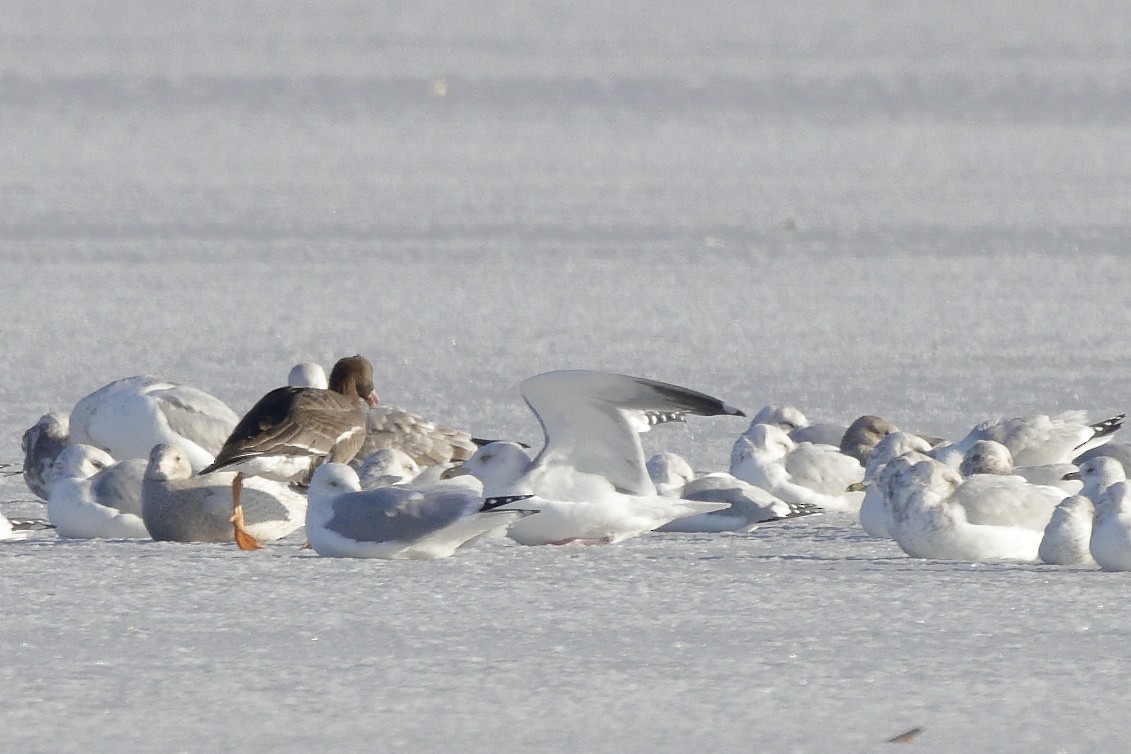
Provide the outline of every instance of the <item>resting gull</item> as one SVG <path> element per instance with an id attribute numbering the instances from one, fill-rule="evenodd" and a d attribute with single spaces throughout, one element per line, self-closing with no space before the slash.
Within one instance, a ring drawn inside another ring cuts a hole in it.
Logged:
<path id="1" fill-rule="evenodd" d="M 715 511 L 679 518 L 659 527 L 656 531 L 669 532 L 695 532 L 752 531 L 760 524 L 819 513 L 821 509 L 816 506 L 784 502 L 763 489 L 745 482 L 726 472 L 714 472 L 690 481 L 680 490 L 679 498 L 692 501 L 726 503 L 728 507 Z"/>
<path id="2" fill-rule="evenodd" d="M 839 446 L 847 429 L 842 425 L 827 423 L 812 424 L 801 411 L 794 406 L 770 404 L 762 408 L 752 419 L 751 424 L 772 424 L 786 431 L 794 442 L 811 442 L 815 444 L 826 444 Z"/>
<path id="3" fill-rule="evenodd" d="M 739 479 L 764 489 L 787 503 L 814 506 L 833 511 L 857 511 L 863 496 L 858 492 L 848 492 L 848 487 L 863 480 L 863 469 L 857 461 L 831 446 L 794 443 L 782 429 L 772 425 L 752 425 L 733 446 L 730 472 Z"/>
<path id="4" fill-rule="evenodd" d="M 885 436 L 876 446 L 865 465 L 864 478 L 858 487 L 864 489 L 865 494 L 859 512 L 861 525 L 870 536 L 882 538 L 891 538 L 890 525 L 891 516 L 888 493 L 890 487 L 880 483 L 881 475 L 886 466 L 896 458 L 912 451 L 925 454 L 930 450 L 929 444 L 919 436 L 907 432 L 897 431 Z M 854 485 L 851 489 L 859 489 Z"/>
<path id="5" fill-rule="evenodd" d="M 947 465 L 929 458 L 913 463 L 901 457 L 891 462 L 888 468 L 910 465 L 893 486 L 891 502 L 892 515 L 891 530 L 893 537 L 903 550 L 913 557 L 976 561 L 994 559 L 1036 561 L 1045 528 L 1051 519 L 1053 509 L 1065 495 L 1057 488 L 1028 485 L 1022 478 L 979 474 L 964 481 L 959 473 Z"/>
<path id="6" fill-rule="evenodd" d="M 1001 443 L 991 440 L 979 440 L 967 451 L 959 467 L 959 472 L 965 476 L 980 474 L 994 474 L 1002 476 L 1018 475 L 1033 484 L 1057 486 L 1071 494 L 1078 492 L 1082 485 L 1075 477 L 1064 478 L 1078 468 L 1074 464 L 1066 463 L 1021 467 L 1015 465 L 1009 449 Z"/>
<path id="7" fill-rule="evenodd" d="M 994 440 L 1006 446 L 1012 455 L 1016 466 L 1038 466 L 1067 463 L 1083 453 L 1109 441 L 1113 433 L 1120 429 L 1125 415 L 1119 415 L 1097 423 L 1089 424 L 1084 411 L 1069 411 L 1054 417 L 1043 415 L 987 421 L 977 426 L 962 440 L 957 443 L 956 450 L 964 455 L 980 440 Z"/>
<path id="8" fill-rule="evenodd" d="M 142 485 L 142 517 L 153 539 L 182 542 L 229 542 L 234 540 L 231 506 L 231 483 L 236 475 L 229 472 L 193 476 L 187 453 L 180 446 L 161 444 L 152 449 Z M 307 503 L 303 495 L 278 482 L 254 477 L 244 480 L 241 499 L 246 531 L 257 540 L 271 541 L 287 535 L 303 525 Z"/>
<path id="9" fill-rule="evenodd" d="M 402 451 L 392 448 L 384 448 L 371 454 L 360 463 L 357 472 L 362 489 L 372 489 L 378 487 L 406 484 L 416 479 L 421 474 L 421 468 L 412 458 Z"/>
<path id="10" fill-rule="evenodd" d="M 533 460 L 515 443 L 493 443 L 483 446 L 457 470 L 469 471 L 483 481 L 488 506 L 508 506 L 507 498 L 536 495 L 517 503 L 518 507 L 540 510 L 539 514 L 513 523 L 507 535 L 521 544 L 615 543 L 651 530 L 677 518 L 727 508 L 730 504 L 688 501 L 659 495 L 647 472 L 639 431 L 655 424 L 683 420 L 685 414 L 743 416 L 742 412 L 711 396 L 671 384 L 613 373 L 582 370 L 562 370 L 537 375 L 524 381 L 519 389 L 542 426 L 546 442 Z"/>
<path id="11" fill-rule="evenodd" d="M 333 557 L 410 559 L 431 559 L 447 557 L 469 541 L 510 524 L 533 512 L 524 510 L 483 510 L 485 504 L 477 481 L 468 477 L 450 480 L 428 487 L 387 487 L 361 491 L 357 473 L 347 464 L 329 463 L 317 468 L 311 481 L 305 532 L 310 545 L 319 555 Z"/>
<path id="12" fill-rule="evenodd" d="M 194 469 L 200 469 L 210 464 L 238 420 L 238 416 L 220 400 L 198 389 L 151 376 L 135 376 L 112 382 L 80 400 L 70 413 L 70 441 L 99 447 L 118 459 L 146 459 L 153 444 L 174 442 L 185 448 Z"/>
<path id="13" fill-rule="evenodd" d="M 118 463 L 106 452 L 89 445 L 73 444 L 64 449 L 55 460 L 47 505 L 48 518 L 62 538 L 148 538 L 149 534 L 141 518 L 141 488 L 147 462 L 137 459 L 129 459 Z"/>

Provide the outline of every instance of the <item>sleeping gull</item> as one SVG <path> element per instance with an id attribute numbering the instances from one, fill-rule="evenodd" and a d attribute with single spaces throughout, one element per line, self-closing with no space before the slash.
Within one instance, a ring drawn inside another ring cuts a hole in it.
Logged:
<path id="1" fill-rule="evenodd" d="M 80 400 L 70 413 L 70 441 L 99 447 L 118 459 L 146 459 L 153 445 L 164 442 L 175 442 L 186 449 L 194 469 L 200 469 L 210 464 L 238 420 L 238 416 L 220 400 L 198 389 L 150 376 L 135 376 L 112 382 Z"/>
<path id="2" fill-rule="evenodd" d="M 467 476 L 427 487 L 387 487 L 361 491 L 357 473 L 347 464 L 329 463 L 316 469 L 310 484 L 306 531 L 309 544 L 319 555 L 333 557 L 413 559 L 431 559 L 447 557 L 469 541 L 510 524 L 533 512 L 522 510 L 483 510 L 485 504 L 477 481 Z"/>
<path id="3" fill-rule="evenodd" d="M 647 471 L 639 431 L 659 423 L 683 420 L 685 414 L 743 416 L 742 412 L 713 397 L 675 385 L 620 374 L 582 370 L 562 370 L 537 375 L 522 382 L 521 393 L 541 423 L 545 438 L 544 447 L 533 461 L 517 443 L 493 443 L 483 446 L 457 470 L 470 472 L 482 480 L 489 505 L 507 506 L 507 497 L 536 495 L 519 503 L 518 507 L 540 510 L 539 514 L 515 522 L 507 535 L 521 544 L 615 543 L 654 529 L 676 518 L 728 508 L 729 504 L 687 501 L 658 495 Z"/>
<path id="4" fill-rule="evenodd" d="M 1075 477 L 1066 480 L 1065 476 L 1075 471 L 1077 467 L 1070 463 L 1052 464 L 1022 467 L 1015 466 L 1012 455 L 1007 447 L 1001 443 L 991 440 L 979 440 L 967 451 L 959 467 L 959 472 L 966 477 L 976 474 L 994 474 L 1004 476 L 1018 475 L 1033 484 L 1057 486 L 1071 494 L 1078 492 L 1082 485 Z"/>
<path id="5" fill-rule="evenodd" d="M 772 425 L 757 424 L 750 427 L 736 442 L 732 450 L 731 473 L 738 478 L 762 488 L 789 504 L 814 506 L 833 511 L 853 511 L 858 509 L 863 496 L 858 492 L 848 492 L 848 487 L 863 480 L 863 469 L 857 461 L 831 446 L 794 443 L 782 429 Z"/>
<path id="6" fill-rule="evenodd" d="M 227 472 L 193 476 L 187 453 L 180 446 L 161 444 L 152 449 L 142 485 L 142 517 L 153 539 L 183 542 L 230 542 L 235 538 L 231 520 L 231 485 L 234 474 Z M 245 518 L 244 525 L 249 534 L 259 540 L 271 541 L 280 538 L 303 526 L 307 501 L 303 495 L 278 482 L 254 477 L 244 480 L 241 500 Z"/>
<path id="7" fill-rule="evenodd" d="M 69 415 L 62 412 L 51 412 L 42 416 L 37 423 L 23 433 L 21 445 L 24 453 L 23 476 L 29 490 L 38 497 L 46 501 L 49 497 L 49 482 L 54 461 L 66 446 L 71 443 L 69 429 Z"/>
<path id="8" fill-rule="evenodd" d="M 245 477 L 260 476 L 281 482 L 304 481 L 321 461 L 348 462 L 355 456 L 364 441 L 365 404 L 376 405 L 378 399 L 373 387 L 372 365 L 360 355 L 340 359 L 331 371 L 328 390 L 288 386 L 272 390 L 259 400 L 239 422 L 217 455 L 215 461 L 199 473 L 206 474 L 221 470 L 236 471 L 232 481 L 232 521 L 235 539 L 241 549 L 258 549 L 259 544 L 244 528 L 240 494 Z"/>
<path id="9" fill-rule="evenodd" d="M 772 424 L 786 431 L 795 443 L 807 442 L 839 446 L 847 429 L 842 425 L 827 423 L 814 424 L 795 406 L 770 404 L 762 408 L 752 419 L 751 424 Z"/>
<path id="10" fill-rule="evenodd" d="M 874 449 L 883 438 L 899 429 L 892 423 L 882 417 L 871 415 L 865 415 L 856 419 L 847 429 L 838 446 L 842 453 L 855 459 L 862 465 L 866 463 L 868 458 Z"/>
<path id="11" fill-rule="evenodd" d="M 679 497 L 681 491 L 686 484 L 695 478 L 696 474 L 686 460 L 677 454 L 670 452 L 656 454 L 647 460 L 646 466 L 649 476 L 656 488 L 657 493 L 664 496 Z"/>
<path id="12" fill-rule="evenodd" d="M 81 444 L 73 444 L 64 449 L 55 461 L 47 506 L 48 517 L 60 537 L 71 538 L 148 538 L 149 534 L 141 518 L 141 488 L 146 466 L 146 461 L 131 459 L 117 463 L 110 455 L 98 448 Z"/>
<path id="13" fill-rule="evenodd" d="M 728 473 L 718 472 L 708 474 L 688 482 L 680 491 L 679 498 L 702 502 L 726 503 L 728 507 L 715 511 L 678 518 L 658 528 L 662 532 L 714 532 L 735 531 L 750 532 L 760 524 L 819 513 L 821 509 L 815 506 L 784 502 L 763 489 L 745 482 Z"/>
<path id="14" fill-rule="evenodd" d="M 1088 423 L 1085 411 L 1069 411 L 1054 417 L 1044 415 L 987 421 L 974 428 L 955 448 L 964 455 L 978 440 L 994 440 L 1006 446 L 1012 455 L 1016 466 L 1038 466 L 1071 462 L 1077 456 L 1110 440 L 1113 433 L 1121 427 L 1125 415 L 1119 415 L 1095 424 Z"/>
<path id="15" fill-rule="evenodd" d="M 929 458 L 912 463 L 898 457 L 889 467 L 909 466 L 893 485 L 891 503 L 892 514 L 891 533 L 900 547 L 912 557 L 978 561 L 987 559 L 1036 560 L 1041 539 L 1055 507 L 1066 495 L 1057 488 L 1030 485 L 1021 478 L 978 475 L 965 480 L 951 467 Z"/>
<path id="16" fill-rule="evenodd" d="M 865 468 L 863 481 L 859 484 L 864 490 L 865 494 L 861 504 L 859 514 L 861 525 L 870 536 L 881 538 L 891 538 L 890 521 L 891 517 L 887 486 L 880 483 L 880 476 L 886 466 L 896 458 L 913 451 L 925 454 L 930 450 L 929 444 L 917 435 L 900 431 L 895 431 L 885 436 L 877 445 L 868 458 Z"/>
<path id="17" fill-rule="evenodd" d="M 409 483 L 417 478 L 421 472 L 420 466 L 407 454 L 394 448 L 384 448 L 371 454 L 362 461 L 357 471 L 362 490 Z"/>

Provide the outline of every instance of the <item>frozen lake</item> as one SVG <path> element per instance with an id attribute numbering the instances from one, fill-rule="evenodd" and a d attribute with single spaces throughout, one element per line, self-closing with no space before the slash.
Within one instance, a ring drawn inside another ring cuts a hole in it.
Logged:
<path id="1" fill-rule="evenodd" d="M 0 12 L 0 463 L 18 460 L 22 430 L 114 378 L 148 372 L 196 385 L 243 412 L 297 361 L 363 353 L 374 362 L 382 400 L 481 435 L 539 441 L 539 427 L 516 393 L 522 377 L 563 366 L 609 369 L 689 385 L 753 412 L 766 403 L 795 403 L 815 420 L 844 422 L 874 412 L 910 429 L 953 437 L 986 417 L 1087 408 L 1097 420 L 1131 409 L 1127 245 L 1131 230 L 1131 11 L 1113 1 L 1082 9 L 1015 3 L 963 13 L 865 3 L 633 8 L 479 3 L 380 10 L 357 4 L 215 2 L 159 12 L 143 2 L 84 9 L 19 0 Z M 1124 749 L 1131 733 L 1120 703 L 1130 614 L 1124 575 L 1055 567 L 913 561 L 845 516 L 826 515 L 740 535 L 651 535 L 611 548 L 524 548 L 490 541 L 436 563 L 333 561 L 298 552 L 299 536 L 250 555 L 228 547 L 36 539 L 0 547 L 5 616 L 0 619 L 0 708 L 8 747 L 39 751 L 372 748 L 412 751 L 868 750 L 917 725 L 920 749 L 1071 751 Z M 650 433 L 645 447 L 678 451 L 702 469 L 723 468 L 743 421 L 715 418 Z M 18 479 L 0 479 L 0 512 L 43 516 Z"/>

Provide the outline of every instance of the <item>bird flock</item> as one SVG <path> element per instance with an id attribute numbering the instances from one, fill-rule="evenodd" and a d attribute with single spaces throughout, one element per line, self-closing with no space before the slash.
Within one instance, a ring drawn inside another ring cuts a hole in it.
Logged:
<path id="1" fill-rule="evenodd" d="M 911 557 L 969 561 L 1008 560 L 1131 570 L 1131 490 L 1126 479 L 1131 447 L 1110 443 L 1124 416 L 1091 423 L 1083 412 L 985 421 L 956 442 L 901 430 L 880 416 L 864 415 L 848 426 L 811 422 L 796 407 L 768 405 L 756 414 L 734 443 L 728 471 L 698 472 L 673 452 L 645 458 L 640 435 L 661 424 L 686 421 L 689 415 L 746 417 L 742 411 L 704 393 L 655 380 L 590 370 L 560 370 L 529 377 L 519 389 L 545 432 L 539 451 L 515 442 L 485 440 L 379 403 L 370 362 L 355 355 L 337 361 L 329 376 L 313 362 L 294 366 L 285 385 L 269 392 L 241 417 L 211 394 L 150 375 L 120 379 L 80 399 L 70 412 L 48 412 L 23 435 L 24 466 L 0 474 L 22 473 L 29 490 L 46 503 L 47 521 L 0 518 L 0 539 L 24 539 L 37 529 L 52 527 L 60 538 L 149 539 L 182 542 L 232 542 L 249 551 L 305 528 L 306 546 L 322 556 L 421 559 L 445 557 L 488 536 L 505 536 L 521 545 L 614 544 L 648 532 L 748 532 L 761 525 L 825 512 L 854 514 L 868 536 L 892 539 Z"/>

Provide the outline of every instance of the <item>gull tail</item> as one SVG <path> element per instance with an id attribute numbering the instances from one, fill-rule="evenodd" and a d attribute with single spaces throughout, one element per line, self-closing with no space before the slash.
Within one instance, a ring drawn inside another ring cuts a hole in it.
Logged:
<path id="1" fill-rule="evenodd" d="M 1126 414 L 1121 414 L 1116 416 L 1092 425 L 1091 427 L 1094 433 L 1092 437 L 1079 445 L 1074 449 L 1073 453 L 1078 456 L 1090 450 L 1105 444 L 1112 438 L 1112 435 L 1122 427 L 1123 420 L 1126 418 Z"/>

